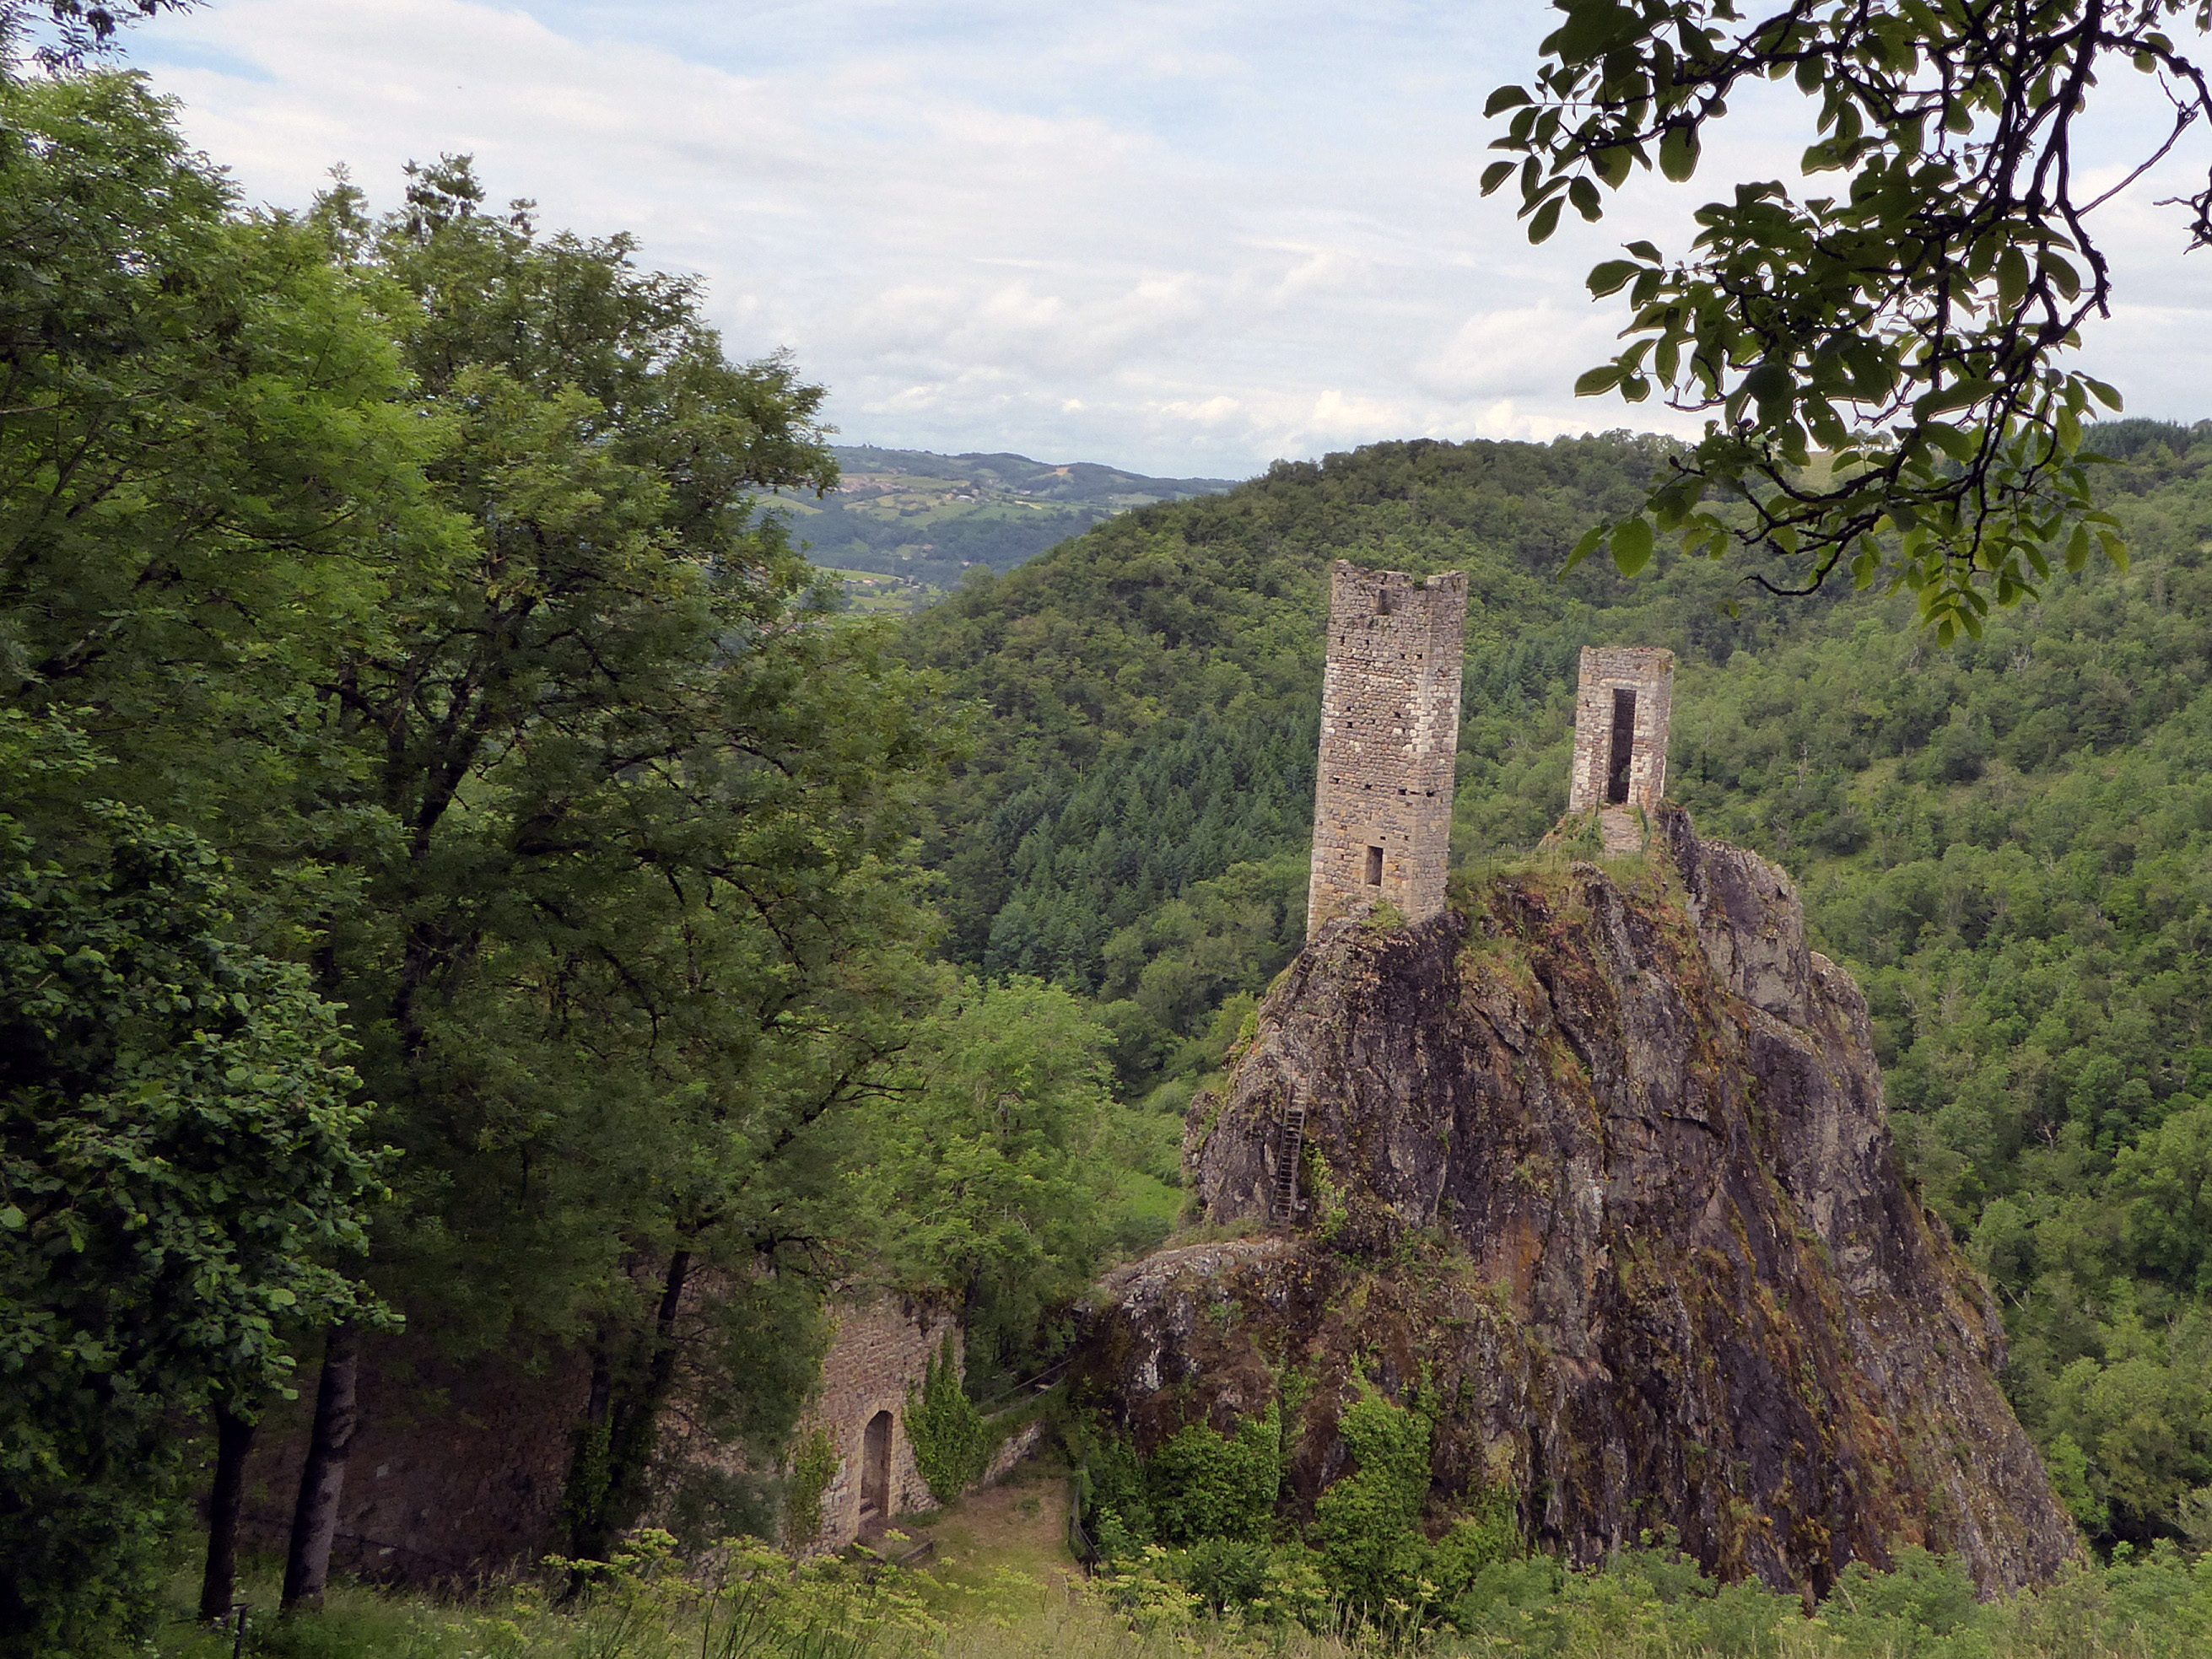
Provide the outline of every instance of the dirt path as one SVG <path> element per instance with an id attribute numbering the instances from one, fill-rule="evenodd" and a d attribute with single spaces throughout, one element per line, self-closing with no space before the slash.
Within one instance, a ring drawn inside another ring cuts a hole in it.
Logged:
<path id="1" fill-rule="evenodd" d="M 936 1571 L 950 1582 L 977 1584 L 1000 1569 L 1030 1575 L 1052 1591 L 1063 1591 L 1081 1576 L 1066 1541 L 1070 1497 L 1068 1471 L 1055 1459 L 1032 1458 L 1019 1465 L 998 1486 L 969 1495 L 933 1515 L 902 1517 L 898 1529 L 936 1541 Z"/>

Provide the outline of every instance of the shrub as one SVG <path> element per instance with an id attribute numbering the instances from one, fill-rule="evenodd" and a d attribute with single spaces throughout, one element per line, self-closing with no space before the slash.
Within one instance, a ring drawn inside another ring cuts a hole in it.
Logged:
<path id="1" fill-rule="evenodd" d="M 1456 1521 L 1431 1547 L 1426 1576 L 1435 1587 L 1437 1599 L 1447 1606 L 1458 1598 L 1486 1568 L 1518 1554 L 1521 1545 L 1514 1496 L 1509 1487 L 1488 1487 L 1474 1497 L 1471 1514 Z"/>
<path id="2" fill-rule="evenodd" d="M 1352 1472 L 1329 1486 L 1316 1503 L 1314 1534 L 1321 1547 L 1330 1586 L 1349 1603 L 1370 1613 L 1393 1601 L 1418 1606 L 1425 1598 L 1419 1584 L 1429 1552 L 1417 1526 L 1430 1483 L 1428 1420 L 1417 1413 L 1372 1395 L 1350 1406 L 1340 1421 L 1340 1434 L 1355 1462 Z"/>
<path id="3" fill-rule="evenodd" d="M 1856 1562 L 1846 1569 L 1823 1610 L 1825 1619 L 1844 1638 L 1905 1659 L 1948 1650 L 1943 1639 L 1974 1620 L 1978 1607 L 1974 1584 L 1960 1561 L 1911 1547 L 1899 1553 L 1893 1571 L 1882 1574 Z"/>
<path id="4" fill-rule="evenodd" d="M 1146 1483 L 1158 1538 L 1165 1543 L 1192 1544 L 1217 1538 L 1260 1541 L 1267 1537 L 1282 1474 L 1280 1407 L 1273 1404 L 1263 1416 L 1245 1419 L 1232 1436 L 1223 1437 L 1201 1422 L 1188 1425 L 1159 1449 L 1146 1466 Z"/>
<path id="5" fill-rule="evenodd" d="M 948 1334 L 939 1356 L 929 1362 L 919 1395 L 909 1388 L 904 1416 L 906 1430 L 915 1455 L 917 1468 L 932 1494 L 942 1504 L 956 1499 L 982 1474 L 992 1449 L 991 1433 L 980 1411 L 966 1395 L 951 1338 Z"/>

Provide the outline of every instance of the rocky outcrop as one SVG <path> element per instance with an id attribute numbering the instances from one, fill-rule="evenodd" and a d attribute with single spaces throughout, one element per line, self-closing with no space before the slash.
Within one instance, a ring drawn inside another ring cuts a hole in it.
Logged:
<path id="1" fill-rule="evenodd" d="M 1908 1543 L 1958 1553 L 1988 1591 L 2045 1578 L 2079 1553 L 2075 1532 L 1996 1385 L 2002 1327 L 1985 1289 L 1913 1197 L 1889 1134 L 1863 998 L 1848 975 L 1807 946 L 1802 908 L 1786 876 L 1749 854 L 1698 839 L 1686 815 L 1668 808 L 1655 821 L 1649 859 L 1612 866 L 1555 860 L 1463 890 L 1443 917 L 1384 932 L 1347 920 L 1320 934 L 1271 990 L 1222 1097 L 1200 1099 L 1186 1128 L 1186 1157 L 1209 1222 L 1273 1227 L 1267 1236 L 1164 1252 L 1109 1279 L 1094 1321 L 1087 1376 L 1093 1391 L 1147 1443 L 1200 1414 L 1221 1425 L 1281 1395 L 1292 1375 L 1304 1401 L 1288 1501 L 1308 1505 L 1344 1463 L 1334 1416 L 1364 1386 L 1420 1395 L 1436 1421 L 1435 1510 L 1477 1484 L 1510 1485 L 1532 1539 L 1582 1564 L 1664 1529 L 1712 1572 L 1822 1592 L 1851 1560 L 1882 1565 Z M 1297 1208 L 1275 1221 L 1285 1120 L 1303 1121 Z"/>

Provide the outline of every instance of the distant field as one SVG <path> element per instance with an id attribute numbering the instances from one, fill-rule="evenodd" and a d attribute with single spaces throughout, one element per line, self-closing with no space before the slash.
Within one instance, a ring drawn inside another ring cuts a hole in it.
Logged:
<path id="1" fill-rule="evenodd" d="M 849 609 L 864 613 L 903 613 L 916 610 L 942 597 L 946 590 L 896 574 L 817 563 L 818 570 L 840 580 Z"/>
<path id="2" fill-rule="evenodd" d="M 956 587 L 972 568 L 1007 571 L 1062 541 L 1131 508 L 1226 490 L 1237 481 L 1209 478 L 1154 478 L 1086 461 L 1054 465 L 1011 454 L 944 455 L 850 446 L 835 450 L 844 474 L 840 489 L 821 499 L 802 495 L 781 497 L 773 509 L 787 517 L 794 536 L 817 566 L 849 576 L 896 577 L 904 586 L 880 592 L 848 580 L 846 587 L 856 610 L 912 610 Z"/>

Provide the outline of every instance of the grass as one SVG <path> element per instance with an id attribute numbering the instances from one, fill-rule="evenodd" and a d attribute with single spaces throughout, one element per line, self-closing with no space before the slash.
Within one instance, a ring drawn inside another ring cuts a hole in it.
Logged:
<path id="1" fill-rule="evenodd" d="M 1921 1555 L 1888 1576 L 1852 1571 L 1814 1618 L 1794 1598 L 1747 1585 L 1718 1589 L 1663 1553 L 1641 1552 L 1604 1572 L 1562 1575 L 1540 1559 L 1492 1569 L 1493 1599 L 1469 1630 L 1389 1633 L 1350 1626 L 1322 1631 L 1143 1613 L 1144 1600 L 1084 1580 L 1046 1545 L 1063 1519 L 1045 1481 L 984 1495 L 939 1521 L 940 1547 L 953 1561 L 939 1572 L 871 1588 L 852 1580 L 811 1601 L 772 1568 L 778 1616 L 746 1625 L 727 1608 L 703 1626 L 699 1613 L 713 1599 L 679 1580 L 653 1580 L 611 1590 L 580 1613 L 556 1612 L 532 1585 L 488 1590 L 471 1601 L 443 1602 L 354 1585 L 336 1586 L 321 1613 L 251 1626 L 245 1651 L 274 1659 L 1004 1659 L 1043 1655 L 1103 1659 L 1362 1659 L 1370 1655 L 1549 1656 L 1565 1659 L 2194 1659 L 2212 1650 L 2212 1561 L 2170 1548 L 2081 1570 L 2041 1592 L 1980 1604 L 1955 1566 Z M 232 1644 L 176 1619 L 149 1650 L 165 1659 L 222 1659 Z M 257 1575 L 248 1593 L 273 1597 L 274 1578 Z"/>
<path id="2" fill-rule="evenodd" d="M 1184 1188 L 1170 1185 L 1141 1170 L 1127 1170 L 1121 1176 L 1119 1190 L 1124 1211 L 1133 1224 L 1148 1232 L 1156 1231 L 1163 1240 L 1171 1232 L 1181 1212 L 1186 1196 Z"/>
<path id="3" fill-rule="evenodd" d="M 967 1595 L 988 1599 L 1004 1585 L 1018 1601 L 1027 1601 L 1033 1585 L 1042 1604 L 1065 1601 L 1082 1577 L 1064 1544 L 1070 1501 L 1069 1471 L 1062 1465 L 1032 1458 L 997 1487 L 974 1493 L 927 1518 L 927 1534 L 937 1545 L 934 1576 L 944 1584 Z M 1006 1574 L 1025 1582 L 1006 1587 Z"/>
<path id="4" fill-rule="evenodd" d="M 1628 1551 L 1601 1571 L 1569 1572 L 1540 1555 L 1486 1567 L 1445 1626 L 1392 1632 L 1342 1619 L 1330 1630 L 1206 1615 L 1153 1557 L 1118 1578 L 1085 1580 L 1065 1551 L 1067 1471 L 1038 1459 L 1001 1486 L 902 1525 L 936 1541 L 936 1561 L 924 1572 L 887 1571 L 873 1582 L 833 1562 L 798 1575 L 775 1553 L 744 1547 L 688 1566 L 648 1541 L 573 1609 L 552 1604 L 556 1575 L 481 1587 L 474 1595 L 445 1598 L 337 1583 L 321 1612 L 284 1620 L 253 1613 L 242 1651 L 263 1659 L 1013 1659 L 1047 1655 L 1079 1659 L 1473 1659 L 1528 1655 L 1551 1659 L 2197 1659 L 2212 1650 L 2212 1554 L 2194 1557 L 2170 1545 L 2078 1569 L 2049 1588 L 1983 1603 L 1957 1564 L 1909 1551 L 1887 1575 L 1852 1568 L 1812 1618 L 1796 1598 L 1753 1584 L 1718 1587 L 1669 1550 Z M 173 1614 L 144 1652 L 154 1659 L 228 1659 L 234 1639 L 196 1627 L 184 1613 L 195 1584 L 177 1582 Z M 256 1609 L 275 1606 L 276 1571 L 264 1563 L 240 1584 Z"/>

